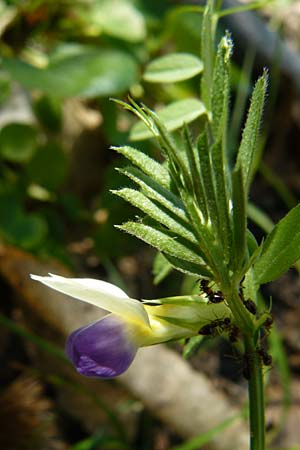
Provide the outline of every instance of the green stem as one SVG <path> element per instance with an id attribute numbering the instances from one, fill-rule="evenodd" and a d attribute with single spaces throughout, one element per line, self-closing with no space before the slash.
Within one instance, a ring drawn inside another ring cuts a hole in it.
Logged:
<path id="1" fill-rule="evenodd" d="M 265 450 L 265 426 L 264 403 L 264 391 L 262 367 L 262 362 L 260 357 L 252 340 L 245 340 L 246 351 L 245 356 L 247 358 L 249 381 L 248 379 L 249 407 L 250 433 L 250 450 Z"/>
<path id="2" fill-rule="evenodd" d="M 264 406 L 264 391 L 262 367 L 262 361 L 258 351 L 256 335 L 256 327 L 251 316 L 243 304 L 239 296 L 238 290 L 236 287 L 231 293 L 231 295 L 227 295 L 229 306 L 242 333 L 244 338 L 245 349 L 244 362 L 244 371 L 245 375 L 248 380 L 249 406 L 250 436 L 250 450 L 265 450 L 265 429 Z"/>

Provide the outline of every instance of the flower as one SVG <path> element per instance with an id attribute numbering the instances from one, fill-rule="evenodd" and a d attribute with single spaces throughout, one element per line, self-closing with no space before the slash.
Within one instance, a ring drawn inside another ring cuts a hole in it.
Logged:
<path id="1" fill-rule="evenodd" d="M 182 297 L 176 297 L 146 303 L 128 297 L 126 293 L 115 285 L 100 280 L 79 278 L 66 278 L 56 275 L 50 274 L 45 277 L 31 274 L 31 278 L 42 283 L 51 288 L 76 299 L 92 304 L 111 313 L 96 322 L 80 328 L 69 335 L 66 344 L 66 354 L 80 374 L 90 377 L 111 378 L 122 374 L 131 364 L 139 347 L 146 346 L 195 335 L 201 327 L 216 318 L 216 314 L 224 316 L 225 305 L 209 305 L 205 299 L 200 296 Z"/>

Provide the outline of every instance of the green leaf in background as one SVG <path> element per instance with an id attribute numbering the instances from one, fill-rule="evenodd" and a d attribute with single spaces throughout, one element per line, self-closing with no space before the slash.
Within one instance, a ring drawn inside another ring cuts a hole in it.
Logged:
<path id="1" fill-rule="evenodd" d="M 68 166 L 67 158 L 62 148 L 57 143 L 49 143 L 39 148 L 38 148 L 34 156 L 27 166 L 27 175 L 31 182 L 38 184 L 49 190 L 54 190 L 60 187 L 66 177 Z"/>
<path id="2" fill-rule="evenodd" d="M 175 82 L 189 79 L 202 72 L 203 68 L 203 64 L 201 60 L 195 56 L 187 53 L 173 53 L 158 58 L 150 62 L 147 66 L 143 77 L 146 81 L 154 83 L 162 83 Z"/>
<path id="3" fill-rule="evenodd" d="M 2 58 L 2 67 L 17 81 L 26 88 L 39 90 L 51 96 L 62 97 L 79 96 L 83 98 L 89 98 L 97 96 L 107 96 L 121 93 L 129 89 L 131 85 L 135 83 L 137 79 L 137 64 L 133 58 L 125 51 L 99 48 L 86 45 L 77 45 L 76 48 L 72 47 L 72 52 L 63 51 L 60 57 L 52 60 L 50 58 L 48 66 L 44 68 L 38 68 L 21 60 L 10 58 Z"/>
<path id="4" fill-rule="evenodd" d="M 12 162 L 17 163 L 24 163 L 28 162 L 34 153 L 37 143 L 37 133 L 36 129 L 31 126 L 25 124 L 19 123 L 10 123 L 2 128 L 0 132 L 0 155 L 5 159 Z"/>
<path id="5" fill-rule="evenodd" d="M 37 214 L 26 214 L 22 209 L 17 197 L 12 194 L 6 193 L 0 193 L 0 235 L 11 244 L 19 246 L 27 250 L 31 250 L 38 247 L 41 244 L 47 233 L 47 225 L 44 219 Z"/>
<path id="6" fill-rule="evenodd" d="M 267 238 L 263 245 L 261 256 L 254 265 L 254 276 L 257 286 L 269 282 L 283 274 L 292 266 L 292 264 L 300 258 L 300 231 L 299 227 L 300 221 L 300 205 L 298 205 L 289 212 L 273 229 Z"/>
<path id="7" fill-rule="evenodd" d="M 201 101 L 195 98 L 190 98 L 188 99 L 180 100 L 172 103 L 160 110 L 157 114 L 159 118 L 162 122 L 168 131 L 173 131 L 183 126 L 184 123 L 189 123 L 193 121 L 202 115 L 206 113 L 205 107 Z M 146 127 L 144 123 L 138 122 L 132 127 L 130 135 L 130 139 L 134 141 L 147 139 L 153 137 L 153 135 L 150 130 Z"/>
<path id="8" fill-rule="evenodd" d="M 102 1 L 91 2 L 86 13 L 83 11 L 82 18 L 87 24 L 89 34 L 96 35 L 104 33 L 113 37 L 125 40 L 131 42 L 140 42 L 144 40 L 146 36 L 146 24 L 143 16 L 134 5 L 133 2 L 121 0 L 100 0 Z"/>
<path id="9" fill-rule="evenodd" d="M 153 281 L 155 285 L 159 284 L 162 281 L 170 274 L 173 269 L 173 267 L 169 262 L 164 256 L 162 253 L 158 252 L 155 257 L 153 262 L 153 266 L 152 273 L 153 271 L 154 280 Z"/>
<path id="10" fill-rule="evenodd" d="M 250 106 L 245 126 L 242 137 L 242 140 L 238 151 L 237 162 L 236 164 L 241 164 L 243 170 L 244 184 L 245 190 L 247 193 L 258 162 L 259 150 L 258 142 L 265 98 L 267 85 L 267 73 L 265 72 L 258 80 L 255 85 L 251 99 Z"/>
<path id="11" fill-rule="evenodd" d="M 58 98 L 42 95 L 35 100 L 33 104 L 33 109 L 36 116 L 38 120 L 48 131 L 52 132 L 57 133 L 61 131 L 62 123 L 62 107 L 61 103 Z"/>
<path id="12" fill-rule="evenodd" d="M 197 450 L 204 447 L 204 446 L 212 441 L 214 437 L 220 434 L 234 422 L 242 417 L 242 414 L 240 414 L 225 419 L 225 420 L 207 431 L 175 447 L 172 447 L 171 450 Z"/>

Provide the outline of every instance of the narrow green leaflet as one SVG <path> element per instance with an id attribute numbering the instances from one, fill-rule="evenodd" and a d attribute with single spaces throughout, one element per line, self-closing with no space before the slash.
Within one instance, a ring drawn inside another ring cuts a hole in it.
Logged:
<path id="1" fill-rule="evenodd" d="M 155 200 L 157 202 L 177 216 L 177 220 L 187 222 L 187 216 L 185 211 L 184 206 L 180 199 L 171 192 L 161 186 L 154 180 L 150 178 L 150 176 L 144 174 L 138 169 L 133 167 L 129 167 L 125 169 L 119 169 L 120 172 L 127 176 L 132 180 L 138 185 L 140 186 L 144 194 L 148 197 Z"/>
<path id="2" fill-rule="evenodd" d="M 119 196 L 141 210 L 154 220 L 163 225 L 176 234 L 185 238 L 193 243 L 197 244 L 197 240 L 191 231 L 179 223 L 174 214 L 162 206 L 156 203 L 148 198 L 141 192 L 133 189 L 127 188 L 123 188 L 123 189 L 112 191 L 115 194 Z"/>
<path id="3" fill-rule="evenodd" d="M 121 147 L 110 147 L 114 150 L 121 154 L 127 158 L 135 165 L 141 169 L 144 173 L 152 178 L 160 184 L 166 188 L 170 188 L 170 176 L 168 172 L 164 166 L 147 155 L 139 150 L 129 146 L 125 146 Z"/>
<path id="4" fill-rule="evenodd" d="M 258 80 L 254 88 L 246 122 L 242 137 L 242 140 L 238 151 L 237 164 L 241 164 L 243 171 L 245 192 L 247 192 L 256 168 L 259 149 L 258 142 L 265 98 L 267 85 L 267 73 L 265 72 Z"/>
<path id="5" fill-rule="evenodd" d="M 202 79 L 201 82 L 201 96 L 207 109 L 210 110 L 211 106 L 211 87 L 213 75 L 213 57 L 214 53 L 213 42 L 213 8 L 214 0 L 208 0 L 204 11 L 202 23 L 201 44 L 201 57 L 202 57 L 204 66 Z"/>
<path id="6" fill-rule="evenodd" d="M 218 221 L 219 223 L 218 215 L 217 200 L 214 183 L 210 154 L 210 149 L 208 143 L 208 139 L 207 132 L 205 132 L 199 137 L 198 144 L 198 151 L 200 163 L 201 171 L 202 178 L 205 191 L 206 203 L 208 207 L 208 211 L 211 222 L 215 229 L 218 229 Z"/>
<path id="7" fill-rule="evenodd" d="M 246 252 L 246 196 L 244 188 L 242 167 L 240 166 L 234 169 L 232 176 L 232 188 L 233 194 L 232 198 L 233 216 L 233 235 L 232 256 L 231 263 L 233 270 L 237 269 L 243 262 Z"/>
<path id="8" fill-rule="evenodd" d="M 190 358 L 190 357 L 195 355 L 200 349 L 201 346 L 203 342 L 204 336 L 202 335 L 198 335 L 200 336 L 194 336 L 189 339 L 187 343 L 184 347 L 183 353 L 183 357 L 186 359 Z"/>
<path id="9" fill-rule="evenodd" d="M 188 261 L 184 260 L 172 255 L 164 253 L 163 255 L 172 266 L 175 269 L 183 273 L 190 275 L 202 276 L 203 277 L 212 278 L 212 272 L 210 271 L 208 266 L 204 264 L 198 264 Z"/>
<path id="10" fill-rule="evenodd" d="M 264 243 L 261 255 L 254 266 L 254 276 L 257 286 L 269 282 L 283 274 L 290 268 L 292 264 L 300 258 L 300 230 L 299 226 L 300 222 L 300 204 L 294 208 L 277 224 L 269 235 Z"/>
<path id="11" fill-rule="evenodd" d="M 227 116 L 229 96 L 229 70 L 230 58 L 232 51 L 232 41 L 228 36 L 224 36 L 220 42 L 218 48 L 214 70 L 213 79 L 211 99 L 212 117 L 212 121 L 211 125 L 214 137 L 217 141 L 220 132 L 224 136 L 227 126 Z"/>
<path id="12" fill-rule="evenodd" d="M 203 262 L 202 258 L 195 252 L 186 247 L 181 241 L 180 237 L 174 237 L 169 234 L 167 230 L 158 229 L 152 225 L 146 225 L 142 223 L 131 222 L 129 221 L 122 225 L 117 225 L 116 227 L 133 235 L 137 237 L 145 242 L 150 245 L 156 248 L 160 251 L 167 254 L 172 255 L 197 264 L 202 264 Z"/>
<path id="13" fill-rule="evenodd" d="M 191 173 L 191 180 L 193 187 L 194 196 L 204 218 L 204 221 L 207 221 L 208 215 L 208 211 L 204 189 L 203 182 L 201 174 L 199 157 L 198 150 L 196 146 L 193 142 L 187 125 L 185 125 L 183 131 L 183 140 L 185 152 L 187 159 L 190 175 Z"/>
<path id="14" fill-rule="evenodd" d="M 231 225 L 229 207 L 229 199 L 227 189 L 225 173 L 225 168 L 223 154 L 223 144 L 220 140 L 214 144 L 211 151 L 212 168 L 214 176 L 215 188 L 217 194 L 216 196 L 216 200 L 218 212 L 218 219 L 219 234 L 221 238 L 223 244 L 224 252 L 229 261 L 230 250 L 232 238 L 231 231 Z"/>
<path id="15" fill-rule="evenodd" d="M 157 83 L 174 82 L 189 79 L 202 72 L 203 68 L 203 63 L 199 58 L 191 54 L 185 53 L 173 53 L 158 58 L 150 62 L 146 68 L 143 78 L 148 82 Z"/>
<path id="16" fill-rule="evenodd" d="M 172 103 L 160 110 L 157 114 L 159 118 L 162 122 L 168 131 L 173 131 L 183 126 L 184 123 L 189 123 L 193 121 L 202 115 L 206 114 L 206 109 L 201 101 L 195 98 L 188 98 L 190 99 L 179 100 Z M 130 139 L 133 141 L 144 140 L 153 137 L 153 133 L 146 127 L 144 123 L 138 122 L 132 127 L 130 135 Z"/>

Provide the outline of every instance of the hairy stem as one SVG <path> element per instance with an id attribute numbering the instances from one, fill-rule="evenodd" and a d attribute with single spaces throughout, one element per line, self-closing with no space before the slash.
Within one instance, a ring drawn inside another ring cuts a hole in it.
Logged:
<path id="1" fill-rule="evenodd" d="M 246 351 L 245 355 L 248 372 L 249 411 L 250 427 L 250 450 L 265 450 L 265 436 L 264 391 L 262 367 L 262 361 L 252 340 L 246 340 L 245 343 Z"/>

